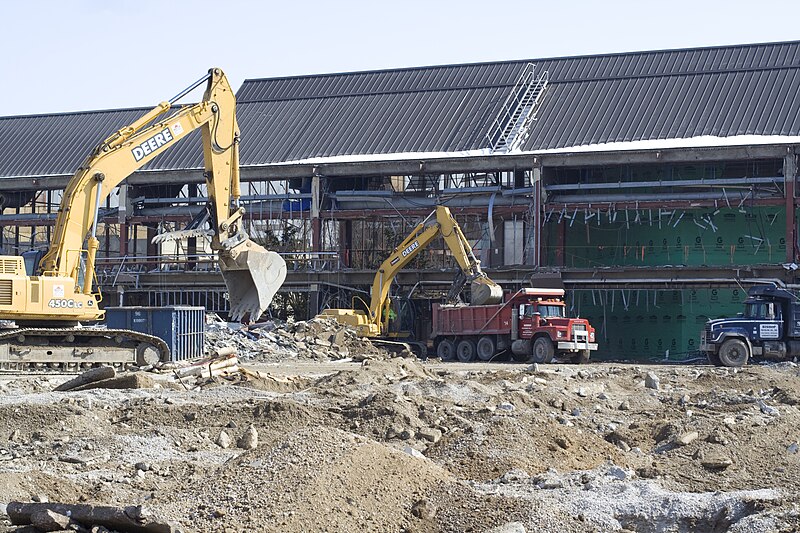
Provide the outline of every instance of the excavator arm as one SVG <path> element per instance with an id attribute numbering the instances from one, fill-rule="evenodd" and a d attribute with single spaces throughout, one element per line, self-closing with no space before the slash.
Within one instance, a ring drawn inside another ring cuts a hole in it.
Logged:
<path id="1" fill-rule="evenodd" d="M 52 244 L 39 265 L 43 276 L 75 279 L 76 292 L 88 296 L 93 294 L 94 264 L 99 243 L 96 237 L 99 207 L 115 187 L 131 174 L 199 128 L 202 134 L 206 181 L 212 216 L 212 249 L 218 252 L 220 266 L 229 291 L 232 318 L 236 320 L 246 317 L 255 320 L 265 311 L 286 276 L 285 262 L 274 252 L 268 252 L 250 240 L 241 228 L 240 221 L 245 209 L 238 207 L 240 192 L 238 155 L 239 132 L 235 115 L 235 96 L 223 72 L 215 68 L 193 85 L 168 102 L 163 102 L 133 123 L 117 131 L 95 148 L 65 188 L 54 229 Z M 174 114 L 159 120 L 180 97 L 207 80 L 207 86 L 202 102 L 179 108 Z M 84 249 L 86 253 L 86 268 L 82 286 L 78 283 L 80 266 Z M 97 318 L 103 314 L 94 306 Z"/>

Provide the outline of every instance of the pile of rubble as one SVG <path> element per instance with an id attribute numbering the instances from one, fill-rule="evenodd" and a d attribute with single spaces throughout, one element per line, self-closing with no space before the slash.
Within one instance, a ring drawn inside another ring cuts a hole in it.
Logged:
<path id="1" fill-rule="evenodd" d="M 307 321 L 281 323 L 277 321 L 271 321 L 245 326 L 240 324 L 225 322 L 215 315 L 209 315 L 206 328 L 206 354 L 214 353 L 225 348 L 234 348 L 239 358 L 245 361 L 272 362 L 281 362 L 289 360 L 312 360 L 323 361 L 349 359 L 355 361 L 386 358 L 386 351 L 376 346 L 367 338 L 359 338 L 353 329 L 342 325 L 332 319 L 317 317 Z"/>

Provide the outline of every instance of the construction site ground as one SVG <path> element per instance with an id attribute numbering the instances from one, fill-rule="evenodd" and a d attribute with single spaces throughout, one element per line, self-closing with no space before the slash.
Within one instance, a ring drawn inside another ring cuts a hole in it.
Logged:
<path id="1" fill-rule="evenodd" d="M 191 391 L 167 375 L 155 375 L 153 388 L 53 392 L 53 388 L 73 375 L 0 375 L 0 501 L 83 503 L 120 506 L 141 505 L 145 514 L 183 531 L 480 532 L 756 532 L 800 530 L 800 368 L 792 362 L 731 369 L 700 365 L 583 364 L 446 363 L 405 358 L 378 357 L 361 362 L 341 361 L 241 362 L 252 374 L 210 379 Z M 6 517 L 0 531 L 15 531 Z"/>

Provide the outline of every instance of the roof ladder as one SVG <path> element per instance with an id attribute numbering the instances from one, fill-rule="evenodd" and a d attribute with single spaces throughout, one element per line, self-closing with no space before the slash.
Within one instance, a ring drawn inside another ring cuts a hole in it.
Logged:
<path id="1" fill-rule="evenodd" d="M 501 109 L 499 114 L 490 127 L 487 137 L 492 152 L 506 152 L 516 149 L 527 137 L 548 82 L 548 72 L 544 71 L 537 78 L 535 65 L 529 62 L 525 67 L 521 76 L 511 91 Z"/>

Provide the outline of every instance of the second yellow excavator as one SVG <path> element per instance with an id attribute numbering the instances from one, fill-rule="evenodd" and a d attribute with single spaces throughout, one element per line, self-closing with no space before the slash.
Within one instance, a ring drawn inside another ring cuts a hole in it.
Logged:
<path id="1" fill-rule="evenodd" d="M 446 206 L 437 206 L 435 210 L 424 220 L 400 243 L 380 266 L 373 280 L 370 304 L 366 306 L 367 312 L 356 309 L 325 309 L 320 316 L 332 317 L 342 324 L 354 327 L 358 335 L 371 338 L 391 336 L 389 332 L 389 291 L 392 283 L 397 274 L 438 236 L 441 235 L 461 269 L 461 273 L 447 298 L 455 297 L 466 282 L 471 284 L 471 305 L 487 305 L 499 303 L 503 295 L 502 287 L 490 279 L 483 271 L 459 225 Z"/>

